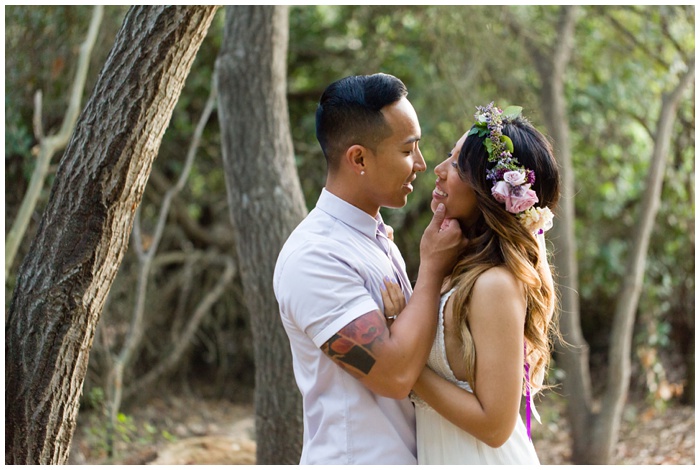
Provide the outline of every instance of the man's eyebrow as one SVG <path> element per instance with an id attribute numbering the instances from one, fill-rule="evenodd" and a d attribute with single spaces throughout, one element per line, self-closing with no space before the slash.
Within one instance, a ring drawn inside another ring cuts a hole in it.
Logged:
<path id="1" fill-rule="evenodd" d="M 421 140 L 421 136 L 412 136 L 402 143 L 402 145 L 409 144 L 420 141 Z"/>

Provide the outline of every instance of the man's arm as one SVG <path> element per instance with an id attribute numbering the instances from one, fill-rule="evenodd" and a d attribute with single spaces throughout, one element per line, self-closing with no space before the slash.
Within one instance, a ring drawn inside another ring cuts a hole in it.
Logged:
<path id="1" fill-rule="evenodd" d="M 417 280 L 412 297 L 404 309 L 391 326 L 387 326 L 383 313 L 378 310 L 371 311 L 355 319 L 332 336 L 321 348 L 333 361 L 363 383 L 367 388 L 380 395 L 396 398 L 406 398 L 427 360 L 435 334 L 441 285 L 445 276 L 449 273 L 457 258 L 466 245 L 466 241 L 456 220 L 443 224 L 444 208 L 439 208 L 421 239 L 421 263 Z"/>
<path id="2" fill-rule="evenodd" d="M 389 329 L 383 317 L 377 309 L 363 315 L 347 325 L 332 337 L 322 346 L 322 350 L 337 364 L 356 378 L 363 379 L 370 373 L 377 360 L 377 355 L 381 348 L 381 344 L 389 338 Z"/>

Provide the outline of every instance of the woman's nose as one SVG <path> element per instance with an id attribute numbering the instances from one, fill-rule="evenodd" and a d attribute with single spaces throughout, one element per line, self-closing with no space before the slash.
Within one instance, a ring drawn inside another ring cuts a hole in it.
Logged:
<path id="1" fill-rule="evenodd" d="M 443 178 L 444 174 L 444 167 L 446 162 L 444 161 L 443 161 L 435 167 L 434 172 L 438 177 Z"/>

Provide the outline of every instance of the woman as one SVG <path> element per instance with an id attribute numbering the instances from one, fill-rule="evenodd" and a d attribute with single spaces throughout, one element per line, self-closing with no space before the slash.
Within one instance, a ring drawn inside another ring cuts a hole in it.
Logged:
<path id="1" fill-rule="evenodd" d="M 555 304 L 555 292 L 546 256 L 543 233 L 551 227 L 551 211 L 559 196 L 557 165 L 548 140 L 520 115 L 521 108 L 511 107 L 503 111 L 491 105 L 477 108 L 476 123 L 457 143 L 447 159 L 435 168 L 437 179 L 432 202 L 433 211 L 440 202 L 446 206 L 446 218 L 457 219 L 469 242 L 468 248 L 444 284 L 439 313 L 438 330 L 428 364 L 413 388 L 416 416 L 419 464 L 535 464 L 539 461 L 529 436 L 529 414 L 536 413 L 530 397 L 540 388 L 550 357 L 550 336 L 554 331 L 552 320 Z M 402 299 L 396 285 L 388 283 L 385 295 L 385 312 L 389 317 L 401 311 Z M 519 416 L 521 396 L 526 396 L 527 429 Z"/>

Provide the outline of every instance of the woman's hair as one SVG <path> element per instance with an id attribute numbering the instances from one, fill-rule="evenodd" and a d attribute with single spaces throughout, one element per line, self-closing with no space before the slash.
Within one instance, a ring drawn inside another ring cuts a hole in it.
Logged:
<path id="1" fill-rule="evenodd" d="M 533 379 L 542 376 L 546 371 L 551 353 L 551 335 L 558 335 L 554 320 L 556 293 L 543 255 L 546 250 L 541 250 L 536 237 L 525 228 L 514 214 L 507 211 L 503 203 L 499 203 L 491 193 L 492 182 L 487 179 L 487 173 L 494 165 L 488 158 L 483 136 L 469 135 L 463 144 L 458 160 L 459 175 L 475 192 L 478 207 L 481 213 L 478 222 L 470 229 L 468 235 L 470 242 L 463 258 L 455 266 L 446 288 L 456 287 L 453 305 L 462 306 L 455 309 L 455 325 L 461 333 L 467 367 L 468 381 L 474 388 L 476 373 L 476 354 L 469 327 L 469 315 L 468 306 L 474 284 L 481 274 L 494 266 L 506 266 L 523 285 L 527 308 L 524 330 L 527 352 L 525 359 L 529 366 L 529 382 L 535 390 L 542 386 Z M 552 147 L 546 138 L 523 117 L 519 116 L 513 120 L 503 123 L 503 133 L 513 141 L 513 155 L 523 167 L 535 171 L 535 181 L 531 188 L 537 194 L 539 207 L 555 208 L 559 195 L 559 174 Z"/>
<path id="2" fill-rule="evenodd" d="M 381 110 L 386 106 L 393 104 L 409 94 L 402 80 L 388 74 L 378 73 L 371 75 L 349 76 L 332 83 L 326 89 L 320 99 L 316 112 L 316 135 L 330 169 L 335 168 L 339 160 L 339 156 L 349 147 L 355 144 L 361 144 L 373 149 L 380 142 L 391 134 L 391 130 L 385 120 Z"/>

